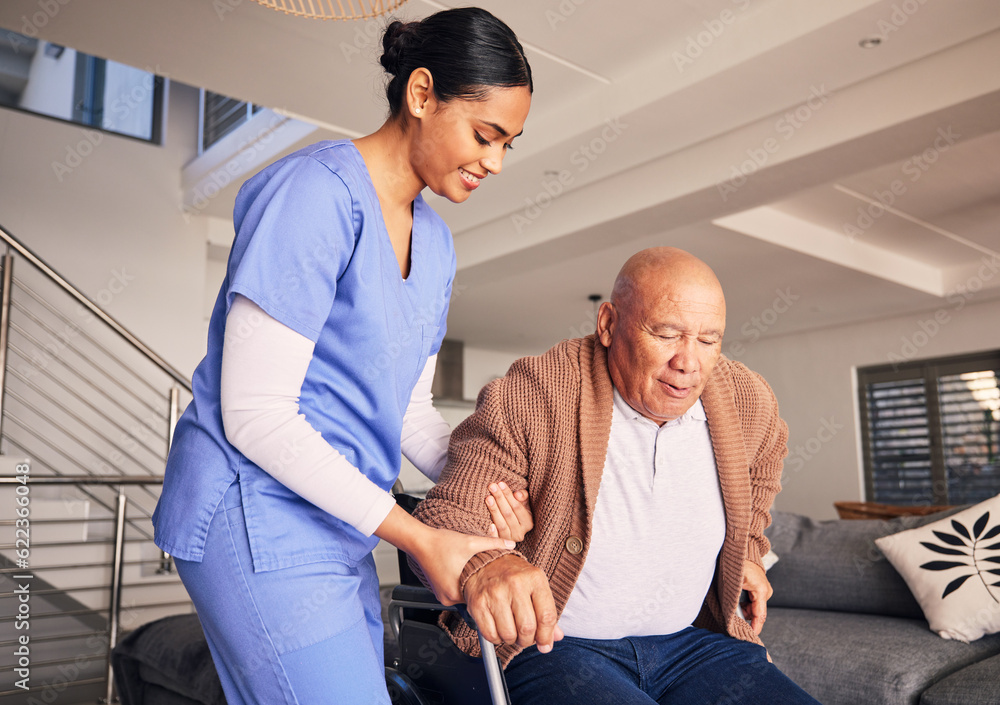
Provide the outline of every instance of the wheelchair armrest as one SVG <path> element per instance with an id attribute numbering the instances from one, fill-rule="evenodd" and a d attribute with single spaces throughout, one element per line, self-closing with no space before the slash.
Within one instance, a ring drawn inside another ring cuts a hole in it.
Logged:
<path id="1" fill-rule="evenodd" d="M 391 596 L 392 602 L 406 603 L 403 607 L 412 607 L 445 610 L 453 611 L 455 609 L 442 606 L 431 590 L 423 586 L 403 585 L 396 585 L 393 589 Z"/>
<path id="2" fill-rule="evenodd" d="M 390 627 L 395 637 L 398 641 L 399 629 L 402 620 L 401 609 L 425 609 L 437 611 L 451 611 L 458 612 L 468 626 L 474 630 L 478 631 L 475 621 L 464 604 L 445 606 L 440 603 L 431 590 L 422 586 L 398 585 L 393 588 L 390 599 L 389 608 Z"/>

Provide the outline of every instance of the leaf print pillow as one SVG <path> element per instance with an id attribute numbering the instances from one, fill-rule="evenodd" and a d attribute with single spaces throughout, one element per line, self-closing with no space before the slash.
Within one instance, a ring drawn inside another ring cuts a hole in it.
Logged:
<path id="1" fill-rule="evenodd" d="M 905 581 L 922 609 L 931 629 L 944 638 L 968 642 L 1000 630 L 1000 494 L 998 496 L 934 523 L 874 540 Z"/>

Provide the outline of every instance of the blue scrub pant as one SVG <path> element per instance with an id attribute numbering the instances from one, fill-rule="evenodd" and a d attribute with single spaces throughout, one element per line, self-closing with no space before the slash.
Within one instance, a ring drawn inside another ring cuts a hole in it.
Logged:
<path id="1" fill-rule="evenodd" d="M 555 643 L 551 653 L 541 655 L 534 646 L 517 655 L 506 668 L 505 675 L 513 705 L 820 705 L 766 659 L 765 649 L 758 645 L 701 629 L 690 627 L 674 634 L 606 640 L 596 640 L 568 637 Z"/>
<path id="2" fill-rule="evenodd" d="M 238 483 L 229 488 L 211 523 L 202 562 L 176 561 L 178 572 L 197 609 L 229 705 L 253 704 L 346 705 L 389 705 L 383 662 L 383 630 L 375 565 L 371 554 L 356 567 L 333 561 L 316 562 L 272 571 L 254 573 Z"/>

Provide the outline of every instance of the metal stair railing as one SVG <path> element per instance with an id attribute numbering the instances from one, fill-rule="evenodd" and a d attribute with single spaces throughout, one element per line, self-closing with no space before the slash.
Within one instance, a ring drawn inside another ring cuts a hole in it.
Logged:
<path id="1" fill-rule="evenodd" d="M 79 541 L 0 543 L 0 601 L 12 604 L 0 617 L 0 649 L 15 654 L 23 647 L 24 661 L 14 663 L 12 683 L 0 682 L 0 701 L 50 702 L 72 690 L 75 701 L 89 700 L 107 703 L 115 702 L 111 655 L 123 630 L 139 627 L 150 613 L 160 616 L 181 610 L 189 612 L 191 603 L 175 574 L 151 580 L 127 580 L 126 573 L 146 566 L 162 575 L 159 556 L 144 560 L 136 555 L 135 547 L 149 541 L 139 532 L 129 528 L 137 521 L 130 517 L 126 488 L 158 485 L 162 480 L 143 476 L 100 478 L 79 475 L 35 477 L 24 463 L 20 475 L 0 477 L 0 491 L 14 485 L 17 497 L 24 497 L 25 524 L 31 532 L 55 523 L 64 527 L 108 525 L 106 533 L 96 529 Z M 90 516 L 84 519 L 31 520 L 31 498 L 41 487 L 108 487 L 117 494 L 113 514 Z M 33 557 L 41 550 L 61 546 L 72 546 L 78 552 L 95 547 L 104 555 L 92 561 L 76 558 L 72 563 L 37 563 Z M 110 570 L 110 576 L 105 582 L 56 588 L 50 581 L 56 571 L 78 571 L 97 568 Z M 0 526 L 17 526 L 17 519 L 3 519 Z M 159 588 L 160 596 L 149 599 L 148 588 Z M 83 598 L 82 593 L 99 593 L 96 597 Z"/>
<path id="2" fill-rule="evenodd" d="M 5 229 L 0 226 L 0 238 L 6 245 L 0 302 L 0 454 L 25 455 L 35 460 L 38 474 L 62 475 L 70 473 L 102 476 L 128 474 L 160 476 L 182 403 L 190 399 L 191 382 Z M 91 493 L 93 501 L 109 509 L 114 499 L 101 491 Z M 155 505 L 156 492 L 145 488 L 147 509 Z M 14 273 L 16 259 L 28 264 Z"/>
<path id="3" fill-rule="evenodd" d="M 60 615 L 78 618 L 77 636 L 45 632 L 42 644 L 98 633 L 106 635 L 112 648 L 121 626 L 121 603 L 113 601 L 96 609 L 95 594 L 120 594 L 123 587 L 138 595 L 129 605 L 130 614 L 165 616 L 164 610 L 190 611 L 190 601 L 141 597 L 167 593 L 179 584 L 170 557 L 153 546 L 150 518 L 158 497 L 170 441 L 180 413 L 190 399 L 192 382 L 0 225 L 2 273 L 0 280 L 0 457 L 30 459 L 32 496 L 55 511 L 72 505 L 88 513 L 86 518 L 47 517 L 38 521 L 38 530 L 57 536 L 69 526 L 83 526 L 88 551 L 100 544 L 113 547 L 120 561 L 122 549 L 135 554 L 109 573 L 97 576 L 92 562 L 59 559 L 48 565 L 31 565 L 31 572 L 44 583 L 38 598 L 65 602 Z M 0 580 L 11 571 L 11 545 L 0 539 Z M 33 544 L 46 555 L 75 550 L 62 540 Z M 113 696 L 110 670 L 100 680 L 105 703 Z M 6 650 L 10 625 L 0 618 L 0 646 Z M 118 523 L 123 521 L 121 541 L 100 531 Z M 101 291 L 98 302 L 124 291 L 124 286 Z M 0 685 L 0 701 L 15 703 L 16 697 Z M 5 506 L 0 512 L 0 526 L 14 525 Z M 0 477 L 0 491 L 15 480 L 10 477 Z M 10 596 L 0 591 L 0 602 Z"/>

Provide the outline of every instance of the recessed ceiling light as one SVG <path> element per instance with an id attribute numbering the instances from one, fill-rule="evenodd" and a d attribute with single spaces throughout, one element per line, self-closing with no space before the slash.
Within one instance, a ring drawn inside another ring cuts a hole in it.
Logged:
<path id="1" fill-rule="evenodd" d="M 865 38 L 859 41 L 859 47 L 866 49 L 870 49 L 878 47 L 882 42 L 881 37 L 874 36 Z"/>

